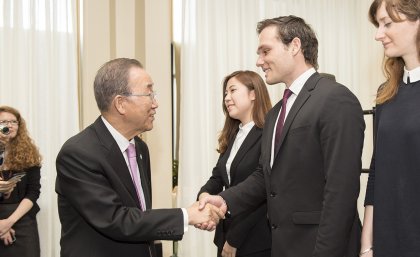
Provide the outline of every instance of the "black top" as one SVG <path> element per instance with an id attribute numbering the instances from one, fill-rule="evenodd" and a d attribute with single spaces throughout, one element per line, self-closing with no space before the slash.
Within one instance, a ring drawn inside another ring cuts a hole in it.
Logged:
<path id="1" fill-rule="evenodd" d="M 219 223 L 216 229 L 214 241 L 218 248 L 218 255 L 219 257 L 226 241 L 232 246 L 237 248 L 237 256 L 263 256 L 270 255 L 271 241 L 271 234 L 267 219 L 267 206 L 264 200 L 258 207 L 249 209 L 243 214 L 232 217 L 227 217 Z M 261 141 L 262 129 L 254 126 L 247 135 L 235 156 L 231 164 L 230 171 L 231 179 L 230 183 L 227 174 L 226 165 L 232 149 L 235 137 L 230 141 L 226 152 L 222 153 L 219 158 L 217 163 L 212 172 L 212 176 L 200 190 L 197 197 L 204 192 L 212 194 L 218 194 L 224 190 L 222 189 L 237 185 L 248 178 L 255 170 L 258 165 L 261 149 Z"/>
<path id="2" fill-rule="evenodd" d="M 420 122 L 420 81 L 406 85 L 401 81 L 398 93 L 395 98 L 377 107 L 376 112 L 376 139 L 367 188 L 365 205 L 374 205 L 373 234 L 373 241 L 375 257 L 410 257 L 419 256 L 420 250 Z"/>
<path id="3" fill-rule="evenodd" d="M 34 205 L 28 213 L 30 215 L 34 215 L 39 211 L 39 207 L 36 203 L 37 199 L 39 198 L 41 185 L 40 184 L 40 167 L 35 166 L 28 168 L 23 171 L 26 172 L 26 176 L 22 177 L 20 182 L 18 182 L 16 186 L 12 192 L 9 198 L 7 199 L 0 200 L 0 204 L 20 203 L 24 198 L 26 198 L 32 201 Z M 14 173 L 10 171 L 2 171 L 4 176 L 9 176 Z"/>

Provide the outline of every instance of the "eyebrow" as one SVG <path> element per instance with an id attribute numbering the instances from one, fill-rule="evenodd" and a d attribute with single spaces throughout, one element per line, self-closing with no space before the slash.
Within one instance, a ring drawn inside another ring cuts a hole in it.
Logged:
<path id="1" fill-rule="evenodd" d="M 231 84 L 229 87 L 228 85 L 226 89 L 229 89 L 237 85 L 235 84 Z"/>
<path id="2" fill-rule="evenodd" d="M 389 16 L 384 16 L 376 20 L 379 21 L 377 22 L 383 21 L 388 18 L 392 20 Z"/>
<path id="3" fill-rule="evenodd" d="M 258 56 L 260 52 L 266 49 L 270 49 L 271 48 L 267 45 L 263 44 L 259 46 L 256 52 L 256 53 Z"/>

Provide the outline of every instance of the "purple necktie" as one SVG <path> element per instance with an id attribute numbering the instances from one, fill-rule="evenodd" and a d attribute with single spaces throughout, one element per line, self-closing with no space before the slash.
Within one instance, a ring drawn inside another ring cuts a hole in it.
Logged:
<path id="1" fill-rule="evenodd" d="M 292 91 L 286 88 L 284 91 L 284 93 L 282 101 L 282 105 L 280 114 L 277 124 L 275 136 L 275 148 L 274 155 L 277 153 L 280 146 L 280 140 L 284 122 L 286 113 L 286 106 L 288 98 L 292 95 Z"/>
<path id="2" fill-rule="evenodd" d="M 141 208 L 144 211 L 146 208 L 144 196 L 141 184 L 141 181 L 137 163 L 136 156 L 136 150 L 134 144 L 130 143 L 126 151 L 127 153 L 130 169 L 131 178 L 132 178 L 137 194 Z"/>

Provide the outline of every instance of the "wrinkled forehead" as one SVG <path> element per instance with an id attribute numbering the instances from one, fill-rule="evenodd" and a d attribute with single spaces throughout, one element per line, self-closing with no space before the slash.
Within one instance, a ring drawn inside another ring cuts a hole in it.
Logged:
<path id="1" fill-rule="evenodd" d="M 140 87 L 143 89 L 148 89 L 152 90 L 153 88 L 154 83 L 151 77 L 146 70 L 143 69 L 138 67 L 134 67 L 130 69 L 129 76 L 129 83 L 131 87 Z"/>

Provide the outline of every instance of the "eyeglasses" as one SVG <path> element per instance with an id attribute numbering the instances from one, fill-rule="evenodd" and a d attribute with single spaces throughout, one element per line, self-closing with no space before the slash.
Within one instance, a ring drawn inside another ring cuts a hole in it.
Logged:
<path id="1" fill-rule="evenodd" d="M 137 94 L 129 93 L 124 96 L 145 96 L 150 97 L 150 98 L 152 101 L 156 100 L 157 93 L 154 90 L 153 92 L 146 94 Z"/>
<path id="2" fill-rule="evenodd" d="M 0 120 L 0 125 L 5 126 L 10 125 L 8 124 L 15 126 L 16 126 L 20 123 L 16 120 Z"/>

